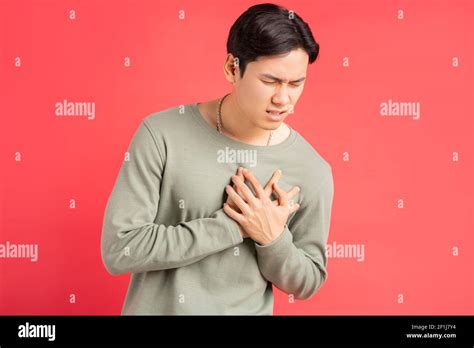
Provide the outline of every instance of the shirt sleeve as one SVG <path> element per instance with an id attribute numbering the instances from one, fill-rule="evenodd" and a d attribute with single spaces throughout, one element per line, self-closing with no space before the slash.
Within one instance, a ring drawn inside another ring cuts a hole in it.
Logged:
<path id="1" fill-rule="evenodd" d="M 306 194 L 301 201 L 300 206 L 289 225 L 285 225 L 284 231 L 274 241 L 266 245 L 255 244 L 259 268 L 264 277 L 278 288 L 288 294 L 292 294 L 296 299 L 305 300 L 311 298 L 327 279 L 327 264 L 326 247 L 329 231 L 334 188 L 331 169 L 330 176 L 312 193 Z M 305 193 L 303 188 L 301 194 Z"/>
<path id="2" fill-rule="evenodd" d="M 180 223 L 175 227 L 153 222 L 157 215 L 162 175 L 166 160 L 166 145 L 159 131 L 152 131 L 144 118 L 136 131 L 128 147 L 129 159 L 123 162 L 105 209 L 101 240 L 101 254 L 104 265 L 110 274 L 136 273 L 182 267 L 198 261 L 209 255 L 239 244 L 243 241 L 238 224 L 226 214 L 222 208 L 216 211 L 209 217 Z"/>

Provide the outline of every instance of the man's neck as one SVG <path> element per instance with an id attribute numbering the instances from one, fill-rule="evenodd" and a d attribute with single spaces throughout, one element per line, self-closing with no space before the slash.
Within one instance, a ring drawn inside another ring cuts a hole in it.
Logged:
<path id="1" fill-rule="evenodd" d="M 272 129 L 263 129 L 254 125 L 250 120 L 242 116 L 242 112 L 232 93 L 223 100 L 221 111 L 221 118 L 222 132 L 228 136 L 244 143 L 256 145 L 266 145 Z M 281 123 L 279 128 L 273 130 L 274 134 L 272 139 L 276 136 L 277 130 L 281 128 Z"/>

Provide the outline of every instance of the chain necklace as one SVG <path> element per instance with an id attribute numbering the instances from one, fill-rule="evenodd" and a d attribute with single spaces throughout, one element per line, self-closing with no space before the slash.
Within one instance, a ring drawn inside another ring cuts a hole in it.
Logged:
<path id="1" fill-rule="evenodd" d="M 223 100 L 230 94 L 227 94 L 219 101 L 217 117 L 217 129 L 222 135 L 221 113 L 221 108 Z M 271 131 L 266 145 L 268 146 L 270 143 L 273 136 L 274 131 Z"/>

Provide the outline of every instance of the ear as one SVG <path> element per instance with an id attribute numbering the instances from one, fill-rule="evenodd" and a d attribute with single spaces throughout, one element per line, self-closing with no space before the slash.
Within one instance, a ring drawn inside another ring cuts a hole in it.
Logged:
<path id="1" fill-rule="evenodd" d="M 230 83 L 234 83 L 236 82 L 238 78 L 238 74 L 240 73 L 239 66 L 239 61 L 237 57 L 234 57 L 230 52 L 227 56 L 224 66 L 224 73 L 226 78 Z"/>

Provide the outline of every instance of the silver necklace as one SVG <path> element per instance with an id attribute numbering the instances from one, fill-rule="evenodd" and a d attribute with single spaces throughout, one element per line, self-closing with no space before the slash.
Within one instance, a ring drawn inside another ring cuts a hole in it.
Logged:
<path id="1" fill-rule="evenodd" d="M 223 100 L 230 94 L 226 94 L 219 102 L 217 116 L 217 129 L 222 135 L 221 113 L 221 108 Z M 270 143 L 273 136 L 274 131 L 271 131 L 266 145 L 268 146 Z"/>

